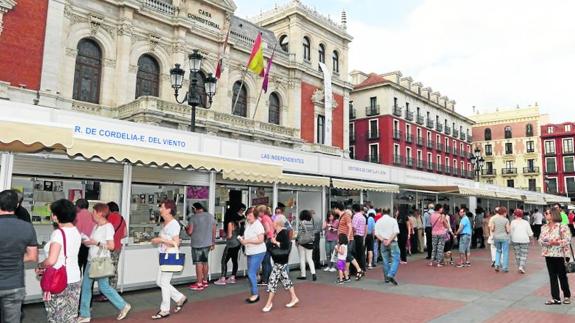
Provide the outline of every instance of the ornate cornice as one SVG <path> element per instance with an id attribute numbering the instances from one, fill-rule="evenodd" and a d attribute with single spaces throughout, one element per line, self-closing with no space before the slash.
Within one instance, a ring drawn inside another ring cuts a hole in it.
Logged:
<path id="1" fill-rule="evenodd" d="M 2 33 L 3 29 L 3 20 L 4 14 L 8 13 L 11 10 L 15 7 L 17 3 L 16 0 L 0 0 L 0 34 Z"/>

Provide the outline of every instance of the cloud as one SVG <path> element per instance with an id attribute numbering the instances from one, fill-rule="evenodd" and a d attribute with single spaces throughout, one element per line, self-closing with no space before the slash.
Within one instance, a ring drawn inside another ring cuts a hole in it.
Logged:
<path id="1" fill-rule="evenodd" d="M 575 73 L 575 26 L 572 18 L 575 11 L 575 1 L 559 0 L 545 2 L 528 0 L 488 0 L 478 1 L 456 0 L 424 0 L 406 15 L 401 24 L 391 27 L 384 27 L 373 23 L 367 24 L 357 17 L 350 16 L 348 31 L 355 37 L 350 47 L 350 68 L 370 72 L 384 72 L 399 70 L 408 75 L 457 101 L 456 110 L 463 114 L 471 115 L 472 106 L 476 106 L 482 111 L 488 111 L 500 107 L 526 106 L 538 101 L 542 112 L 551 114 L 553 122 L 575 119 L 575 93 L 572 78 Z"/>

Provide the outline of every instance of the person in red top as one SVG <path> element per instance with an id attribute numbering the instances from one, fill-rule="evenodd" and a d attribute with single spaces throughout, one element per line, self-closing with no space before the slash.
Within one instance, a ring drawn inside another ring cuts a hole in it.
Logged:
<path id="1" fill-rule="evenodd" d="M 95 226 L 95 222 L 93 220 L 92 215 L 88 209 L 89 205 L 88 201 L 82 198 L 75 201 L 76 209 L 76 218 L 74 224 L 82 236 L 86 238 L 90 237 Z M 90 249 L 83 244 L 81 244 L 79 251 L 78 257 L 78 261 L 81 272 L 83 272 L 86 266 L 88 259 L 88 250 Z"/>
<path id="2" fill-rule="evenodd" d="M 568 225 L 570 229 L 572 236 L 575 236 L 575 228 L 574 224 L 575 218 L 575 214 L 573 210 L 571 210 L 568 215 L 568 219 L 569 221 Z"/>
<path id="3" fill-rule="evenodd" d="M 120 254 L 123 246 L 122 245 L 121 240 L 126 237 L 127 233 L 126 227 L 126 223 L 119 211 L 119 207 L 117 203 L 112 201 L 107 204 L 110 210 L 110 214 L 108 216 L 108 222 L 112 224 L 115 230 L 114 237 L 114 243 L 115 247 L 112 253 L 112 258 L 116 269 Z M 116 279 L 117 275 L 109 279 L 111 287 L 116 288 L 117 283 Z"/>
<path id="4" fill-rule="evenodd" d="M 264 205 L 258 205 L 254 211 L 254 213 L 260 220 L 264 228 L 265 232 L 265 241 L 268 241 L 272 239 L 274 235 L 274 229 L 273 222 L 271 218 L 271 210 L 268 206 Z M 264 257 L 262 264 L 262 276 L 259 285 L 268 285 L 269 277 L 272 271 L 271 256 L 269 250 Z"/>

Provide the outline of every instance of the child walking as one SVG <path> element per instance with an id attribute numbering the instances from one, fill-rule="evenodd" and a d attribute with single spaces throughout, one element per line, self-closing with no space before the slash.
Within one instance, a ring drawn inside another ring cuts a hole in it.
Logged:
<path id="1" fill-rule="evenodd" d="M 337 255 L 337 266 L 339 278 L 337 282 L 338 284 L 342 284 L 345 282 L 350 280 L 348 275 L 346 277 L 346 261 L 348 249 L 348 237 L 344 234 L 340 234 L 338 244 L 336 247 Z"/>

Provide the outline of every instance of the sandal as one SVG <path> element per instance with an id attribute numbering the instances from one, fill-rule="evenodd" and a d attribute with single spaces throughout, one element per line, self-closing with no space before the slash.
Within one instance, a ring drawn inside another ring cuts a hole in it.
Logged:
<path id="1" fill-rule="evenodd" d="M 154 315 L 152 317 L 153 320 L 163 319 L 170 316 L 170 313 L 167 313 L 160 311 L 158 312 Z"/>
<path id="2" fill-rule="evenodd" d="M 554 300 L 549 300 L 545 302 L 545 305 L 561 305 L 562 303 L 561 301 L 557 300 L 552 299 Z"/>
<path id="3" fill-rule="evenodd" d="M 571 304 L 570 298 L 565 298 L 563 302 L 563 304 Z"/>
<path id="4" fill-rule="evenodd" d="M 357 281 L 361 280 L 361 278 L 365 276 L 365 272 L 363 271 L 361 271 L 356 274 L 356 279 Z"/>
<path id="5" fill-rule="evenodd" d="M 185 296 L 184 299 L 181 301 L 177 303 L 175 308 L 174 313 L 177 313 L 181 311 L 186 303 L 188 302 L 188 300 Z"/>

